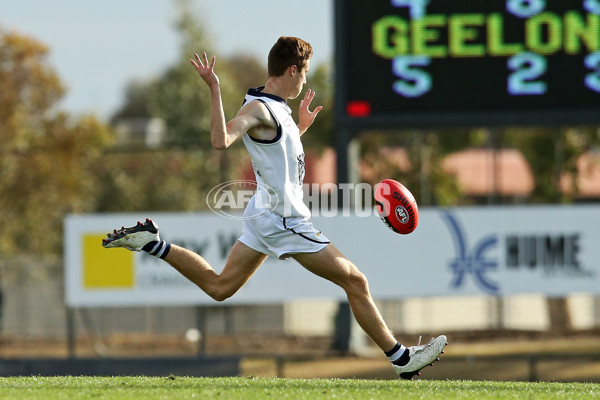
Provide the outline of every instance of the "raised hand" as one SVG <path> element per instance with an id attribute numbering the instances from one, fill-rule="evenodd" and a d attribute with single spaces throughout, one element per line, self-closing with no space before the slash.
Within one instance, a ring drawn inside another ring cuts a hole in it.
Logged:
<path id="1" fill-rule="evenodd" d="M 308 89 L 304 97 L 300 102 L 299 111 L 299 121 L 298 126 L 300 130 L 300 134 L 302 134 L 311 126 L 315 119 L 317 115 L 323 107 L 318 105 L 313 111 L 309 111 L 309 107 L 316 93 L 310 89 Z"/>
<path id="2" fill-rule="evenodd" d="M 219 80 L 218 76 L 214 73 L 214 67 L 216 59 L 216 56 L 213 56 L 211 61 L 209 65 L 208 57 L 204 51 L 203 56 L 204 63 L 198 54 L 195 54 L 195 60 L 191 59 L 190 61 L 201 77 L 210 88 L 216 85 L 217 87 L 219 84 Z"/>

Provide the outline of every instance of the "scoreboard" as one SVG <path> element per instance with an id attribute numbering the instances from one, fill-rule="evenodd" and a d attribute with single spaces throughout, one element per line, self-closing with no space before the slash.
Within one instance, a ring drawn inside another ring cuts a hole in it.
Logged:
<path id="1" fill-rule="evenodd" d="M 336 117 L 342 125 L 358 127 L 377 126 L 420 126 L 530 124 L 572 124 L 600 122 L 600 0 L 336 0 Z"/>

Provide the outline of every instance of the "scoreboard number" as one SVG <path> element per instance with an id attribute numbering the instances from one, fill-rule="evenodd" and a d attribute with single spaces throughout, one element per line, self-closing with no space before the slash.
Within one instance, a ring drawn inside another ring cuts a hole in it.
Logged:
<path id="1" fill-rule="evenodd" d="M 585 63 L 586 67 L 593 70 L 594 72 L 587 74 L 585 78 L 585 83 L 587 87 L 596 92 L 600 93 L 600 51 L 588 55 L 585 59 Z"/>
<path id="2" fill-rule="evenodd" d="M 546 4 L 546 0 L 508 0 L 506 5 L 506 9 L 514 15 L 521 18 L 527 18 L 537 14 L 544 10 Z"/>
<path id="3" fill-rule="evenodd" d="M 584 8 L 589 12 L 595 14 L 600 14 L 600 1 L 598 0 L 584 0 Z"/>
<path id="4" fill-rule="evenodd" d="M 393 90 L 399 95 L 411 98 L 418 97 L 428 92 L 431 88 L 431 75 L 419 67 L 425 67 L 429 65 L 431 60 L 426 56 L 412 56 L 399 56 L 394 58 L 392 64 L 393 73 L 400 79 L 393 83 Z"/>
<path id="5" fill-rule="evenodd" d="M 509 75 L 507 87 L 510 94 L 515 95 L 541 95 L 547 93 L 547 84 L 539 79 L 546 71 L 546 60 L 542 56 L 529 52 L 525 52 L 509 58 L 508 63 L 508 68 L 514 72 Z"/>
<path id="6" fill-rule="evenodd" d="M 410 14 L 411 18 L 418 19 L 424 16 L 426 12 L 426 8 L 430 0 L 391 0 L 391 4 L 395 7 L 408 7 Z"/>

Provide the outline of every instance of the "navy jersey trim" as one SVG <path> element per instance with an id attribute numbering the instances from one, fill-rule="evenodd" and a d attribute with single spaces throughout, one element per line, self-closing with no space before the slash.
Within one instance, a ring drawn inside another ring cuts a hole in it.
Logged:
<path id="1" fill-rule="evenodd" d="M 281 102 L 287 105 L 287 102 L 282 98 L 278 96 L 271 94 L 261 92 L 264 90 L 265 86 L 260 86 L 262 87 L 250 88 L 247 93 L 247 94 L 255 97 L 266 97 L 276 101 Z"/>
<path id="2" fill-rule="evenodd" d="M 293 228 L 287 228 L 286 223 L 286 217 L 283 217 L 283 224 L 285 229 L 291 231 L 291 232 L 300 236 L 307 240 L 308 240 L 315 243 L 324 244 L 328 244 L 331 242 L 329 241 L 319 241 L 308 237 L 301 233 L 296 232 Z"/>
<path id="3" fill-rule="evenodd" d="M 267 109 L 275 121 L 277 125 L 277 131 L 276 136 L 272 139 L 268 140 L 264 139 L 258 139 L 253 137 L 249 132 L 248 134 L 249 138 L 253 141 L 260 144 L 272 144 L 277 142 L 281 139 L 282 135 L 282 128 L 280 123 L 276 117 L 274 113 L 269 106 L 265 101 L 260 99 L 255 99 L 258 101 L 262 103 Z"/>

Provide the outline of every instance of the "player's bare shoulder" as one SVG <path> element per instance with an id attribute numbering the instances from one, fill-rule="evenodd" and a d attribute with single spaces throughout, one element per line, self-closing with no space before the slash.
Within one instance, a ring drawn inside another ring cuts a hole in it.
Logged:
<path id="1" fill-rule="evenodd" d="M 243 105 L 237 115 L 244 115 L 256 118 L 260 122 L 265 125 L 270 126 L 276 128 L 276 122 L 274 118 L 268 109 L 266 105 L 260 101 L 256 100 L 252 100 Z"/>
<path id="2" fill-rule="evenodd" d="M 253 100 L 246 103 L 239 111 L 238 116 L 246 116 L 254 120 L 255 124 L 247 131 L 253 138 L 263 140 L 271 140 L 277 135 L 277 123 L 265 104 L 257 100 Z"/>

